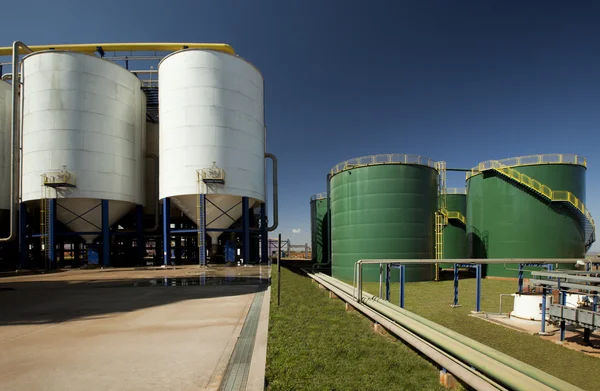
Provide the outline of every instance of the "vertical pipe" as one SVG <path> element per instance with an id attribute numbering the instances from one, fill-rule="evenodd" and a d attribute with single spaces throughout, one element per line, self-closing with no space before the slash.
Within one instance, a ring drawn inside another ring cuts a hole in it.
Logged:
<path id="1" fill-rule="evenodd" d="M 379 266 L 379 298 L 382 299 L 383 299 L 383 264 L 380 263 Z"/>
<path id="2" fill-rule="evenodd" d="M 48 200 L 50 204 L 49 213 L 49 238 L 48 242 L 49 250 L 48 248 L 49 260 L 49 264 L 48 265 L 50 269 L 54 269 L 55 267 L 56 253 L 55 255 L 56 250 L 55 233 L 56 223 L 55 225 L 56 217 L 56 198 L 52 198 Z"/>
<path id="3" fill-rule="evenodd" d="M 103 267 L 107 267 L 110 266 L 110 237 L 109 214 L 109 200 L 102 200 L 101 204 L 102 212 L 102 234 L 103 238 L 102 241 L 103 249 L 102 253 L 103 261 Z"/>
<path id="4" fill-rule="evenodd" d="M 26 234 L 27 220 L 27 208 L 25 203 L 20 203 L 20 207 L 19 214 L 20 217 L 19 222 L 20 223 L 19 228 L 19 269 L 23 269 L 27 266 L 28 254 L 28 250 Z"/>
<path id="5" fill-rule="evenodd" d="M 547 302 L 546 293 L 546 288 L 542 286 L 542 303 L 541 324 L 541 328 L 540 332 L 541 334 L 545 334 L 546 320 L 546 300 Z"/>
<path id="6" fill-rule="evenodd" d="M 242 197 L 242 211 L 243 233 L 243 264 L 250 264 L 250 230 L 249 201 L 248 197 Z"/>
<path id="7" fill-rule="evenodd" d="M 523 292 L 523 276 L 524 268 L 523 263 L 521 263 L 519 264 L 518 277 L 518 292 L 521 293 Z"/>
<path id="8" fill-rule="evenodd" d="M 405 302 L 405 265 L 400 265 L 400 297 L 399 304 L 401 308 L 404 308 Z"/>
<path id="9" fill-rule="evenodd" d="M 143 205 L 136 205 L 136 239 L 137 245 L 136 250 L 137 260 L 143 264 L 145 253 L 144 228 L 143 225 L 144 212 L 143 214 Z"/>
<path id="10" fill-rule="evenodd" d="M 170 230 L 170 198 L 166 197 L 163 201 L 163 265 L 168 266 L 170 258 L 171 247 Z M 200 259 L 202 254 L 199 254 Z"/>
<path id="11" fill-rule="evenodd" d="M 389 301 L 390 299 L 390 286 L 391 268 L 391 264 L 386 264 L 386 288 L 385 297 L 386 301 Z"/>
<path id="12" fill-rule="evenodd" d="M 598 307 L 598 296 L 596 295 L 595 297 L 594 295 L 592 307 L 592 311 L 596 312 Z"/>
<path id="13" fill-rule="evenodd" d="M 281 234 L 278 234 L 278 243 L 277 248 L 278 246 L 277 257 L 278 282 L 277 284 L 278 288 L 277 289 L 277 303 L 278 307 L 280 305 L 281 287 Z"/>
<path id="14" fill-rule="evenodd" d="M 454 295 L 453 303 L 453 307 L 457 307 L 459 302 L 458 298 L 459 292 L 459 274 L 458 265 L 456 262 L 454 265 L 453 271 L 454 271 L 453 275 Z"/>
<path id="15" fill-rule="evenodd" d="M 564 319 L 560 321 L 560 341 L 564 341 L 565 340 L 566 328 L 566 323 Z M 560 295 L 561 305 L 565 306 L 566 304 L 566 298 L 567 294 L 566 291 L 561 289 L 560 291 Z M 560 281 L 560 278 L 557 279 Z"/>
<path id="16" fill-rule="evenodd" d="M 481 312 L 481 275 L 482 265 L 477 263 L 476 268 L 476 312 Z"/>
<path id="17" fill-rule="evenodd" d="M 268 264 L 268 241 L 267 218 L 267 212 L 266 203 L 261 203 L 260 209 L 261 213 L 261 230 L 262 234 L 261 249 L 261 253 L 262 263 Z"/>

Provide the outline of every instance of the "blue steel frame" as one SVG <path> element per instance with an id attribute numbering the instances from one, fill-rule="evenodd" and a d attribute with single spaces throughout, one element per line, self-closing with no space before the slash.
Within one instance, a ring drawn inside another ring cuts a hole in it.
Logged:
<path id="1" fill-rule="evenodd" d="M 26 228 L 27 228 L 27 208 L 25 203 L 20 203 L 19 208 L 19 269 L 23 269 L 26 267 L 28 255 Z"/>
<path id="2" fill-rule="evenodd" d="M 102 243 L 102 252 L 103 266 L 106 267 L 110 266 L 110 235 L 109 212 L 109 200 L 102 200 L 102 238 L 103 236 Z"/>
<path id="3" fill-rule="evenodd" d="M 205 222 L 204 233 L 209 232 L 217 232 L 242 233 L 242 239 L 243 263 L 249 263 L 250 257 L 250 233 L 260 234 L 262 238 L 261 249 L 262 255 L 258 262 L 268 263 L 268 238 L 266 209 L 266 205 L 262 203 L 260 209 L 260 227 L 256 228 L 250 227 L 250 218 L 249 197 L 242 197 L 242 229 L 228 229 L 208 228 L 206 227 L 215 221 L 218 217 L 207 223 L 205 217 L 200 220 Z M 166 197 L 163 201 L 163 246 L 164 264 L 167 265 L 170 259 L 170 237 L 175 234 L 188 233 L 198 233 L 202 231 L 201 226 L 194 229 L 170 229 L 170 199 Z M 206 246 L 199 245 L 199 260 L 201 265 L 206 265 Z M 226 213 L 239 204 L 239 203 L 225 211 L 217 207 L 222 213 L 219 217 L 224 215 L 230 216 Z M 202 195 L 200 202 L 210 201 Z M 206 208 L 203 208 L 204 214 Z"/>

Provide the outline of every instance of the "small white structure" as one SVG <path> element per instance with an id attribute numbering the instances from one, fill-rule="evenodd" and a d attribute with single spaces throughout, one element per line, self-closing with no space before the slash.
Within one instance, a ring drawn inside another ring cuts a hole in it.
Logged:
<path id="1" fill-rule="evenodd" d="M 536 294 L 516 293 L 512 295 L 514 298 L 514 307 L 513 311 L 509 313 L 509 317 L 515 317 L 521 319 L 535 321 L 542 321 L 542 294 Z M 549 319 L 549 308 L 552 303 L 552 295 L 546 295 L 546 320 Z"/>

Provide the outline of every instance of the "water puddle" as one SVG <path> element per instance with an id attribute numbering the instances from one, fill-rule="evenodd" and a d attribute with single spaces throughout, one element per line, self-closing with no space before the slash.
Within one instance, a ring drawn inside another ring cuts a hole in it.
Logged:
<path id="1" fill-rule="evenodd" d="M 201 276 L 187 277 L 180 277 L 174 278 L 168 277 L 151 279 L 144 281 L 137 281 L 132 284 L 135 287 L 164 286 L 214 286 L 237 285 L 257 285 L 269 282 L 266 278 L 248 277 L 208 277 L 200 275 Z"/>

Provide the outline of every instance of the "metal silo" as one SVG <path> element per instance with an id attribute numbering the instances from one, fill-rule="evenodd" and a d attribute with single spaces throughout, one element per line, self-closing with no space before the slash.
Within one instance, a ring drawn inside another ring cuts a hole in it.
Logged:
<path id="1" fill-rule="evenodd" d="M 332 268 L 333 277 L 349 281 L 353 280 L 353 264 L 360 259 L 434 259 L 434 215 L 437 210 L 438 174 L 433 161 L 427 158 L 413 155 L 391 154 L 369 156 L 345 161 L 333 167 L 329 174 L 331 226 Z M 407 281 L 432 280 L 435 275 L 434 265 L 407 265 L 406 274 Z M 364 267 L 364 281 L 374 281 L 378 279 L 378 265 Z M 397 281 L 399 275 L 395 268 L 392 278 Z"/>
<path id="2" fill-rule="evenodd" d="M 0 81 L 0 226 L 2 230 L 9 226 L 8 222 L 8 211 L 10 207 L 10 154 L 11 144 L 10 140 L 11 128 L 11 96 L 12 86 L 4 81 Z M 3 235 L 8 232 L 2 232 Z"/>
<path id="3" fill-rule="evenodd" d="M 182 50 L 166 56 L 159 65 L 160 159 L 160 199 L 170 200 L 199 227 L 204 226 L 213 246 L 214 251 L 221 233 L 242 217 L 243 213 L 257 203 L 265 201 L 265 140 L 263 79 L 261 73 L 250 63 L 237 56 L 221 52 L 206 50 Z"/>
<path id="4" fill-rule="evenodd" d="M 104 239 L 108 239 L 108 228 L 138 204 L 143 205 L 143 178 L 145 159 L 145 98 L 138 78 L 118 65 L 90 55 L 72 52 L 54 51 L 41 51 L 26 56 L 23 61 L 23 99 L 22 128 L 23 132 L 22 199 L 36 208 L 42 201 L 42 225 L 49 216 L 54 216 L 68 228 L 79 233 L 90 244 L 106 226 Z"/>
<path id="5" fill-rule="evenodd" d="M 326 193 L 319 193 L 311 197 L 310 205 L 311 219 L 312 261 L 318 263 L 326 263 L 328 260 L 329 252 L 328 227 L 327 202 L 328 202 Z"/>
<path id="6" fill-rule="evenodd" d="M 447 188 L 445 193 L 447 222 L 443 229 L 443 259 L 462 259 L 467 258 L 466 221 L 467 197 L 465 188 Z M 440 268 L 452 268 L 453 264 L 440 263 Z"/>
<path id="7" fill-rule="evenodd" d="M 467 230 L 469 257 L 477 258 L 582 258 L 595 239 L 593 219 L 585 207 L 585 182 L 586 162 L 584 158 L 574 155 L 535 155 L 529 156 L 482 162 L 467 175 Z M 517 277 L 517 265 L 487 265 L 487 276 Z"/>

